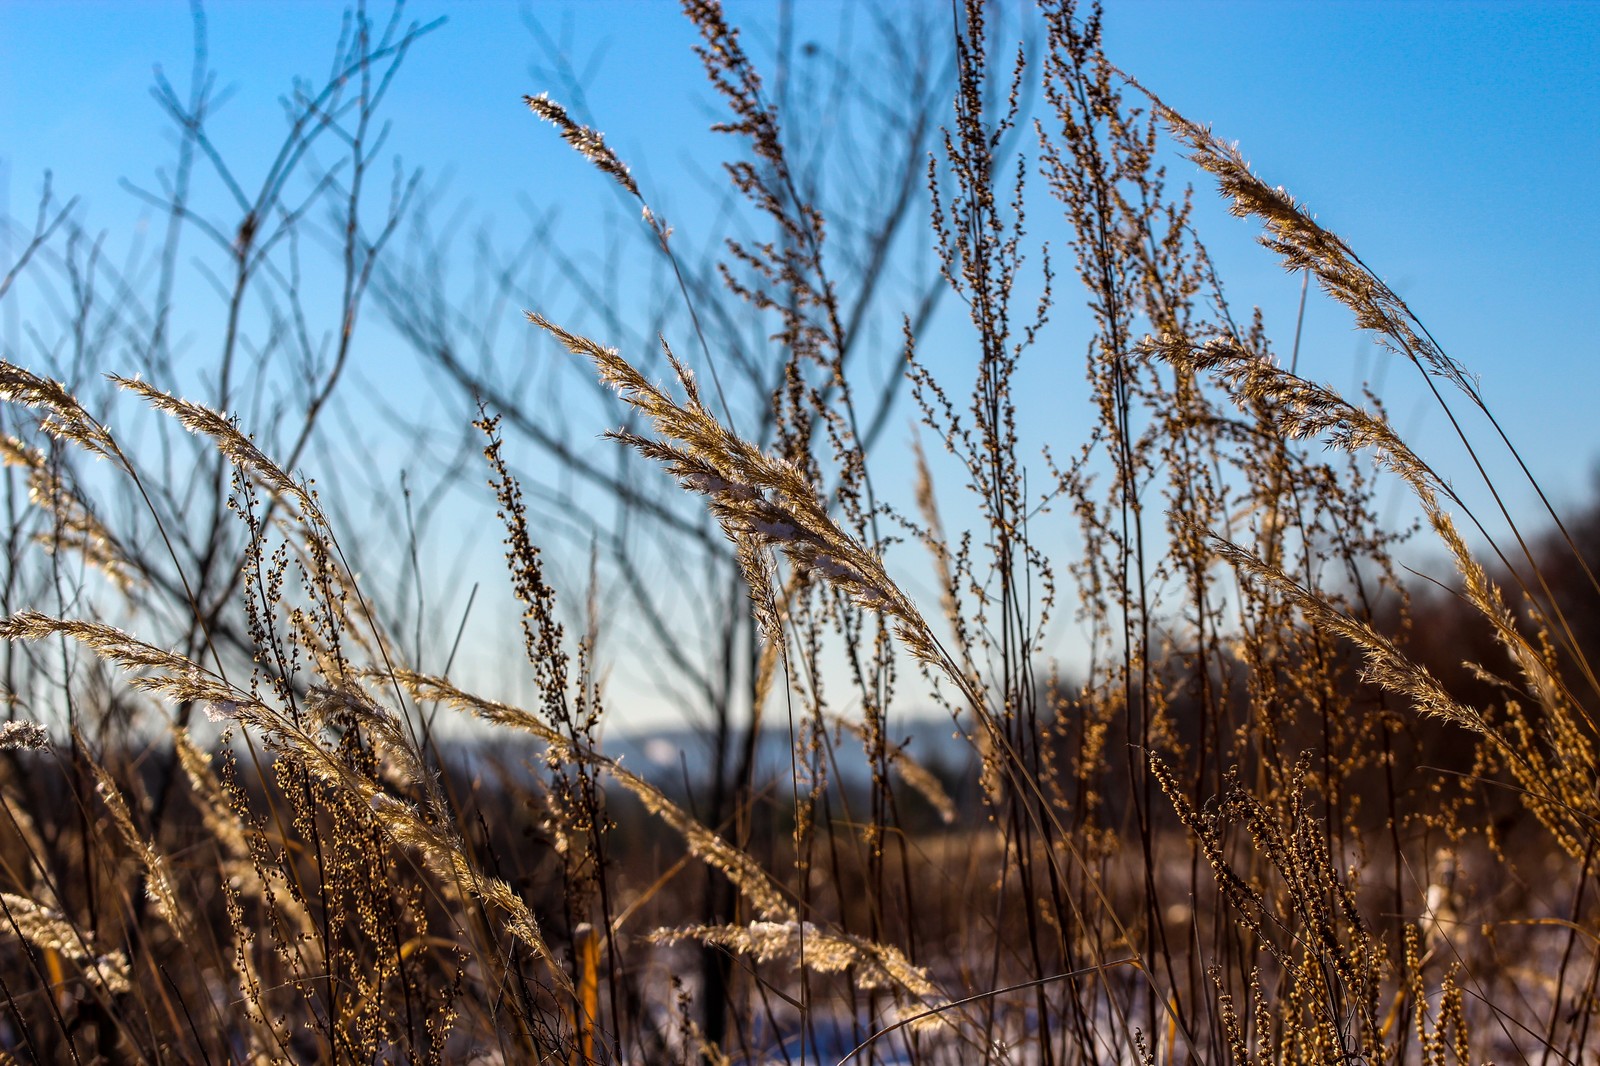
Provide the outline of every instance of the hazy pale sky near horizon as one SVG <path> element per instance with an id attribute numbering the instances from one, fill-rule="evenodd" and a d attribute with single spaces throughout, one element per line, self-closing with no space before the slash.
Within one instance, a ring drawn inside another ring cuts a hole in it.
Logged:
<path id="1" fill-rule="evenodd" d="M 1545 484 L 1569 504 L 1584 499 L 1600 453 L 1600 171 L 1600 3 L 1516 3 L 1355 0 L 1322 3 L 1255 0 L 1110 0 L 1105 18 L 1108 55 L 1182 112 L 1238 142 L 1263 178 L 1285 186 L 1408 300 L 1448 352 L 1481 378 L 1484 393 Z M 447 22 L 416 45 L 399 74 L 385 112 L 394 125 L 390 148 L 437 180 L 475 216 L 525 226 L 518 198 L 561 208 L 570 231 L 608 190 L 519 101 L 546 88 L 530 70 L 542 54 L 526 24 L 530 14 L 579 68 L 595 123 L 663 201 L 681 232 L 702 219 L 702 183 L 724 146 L 706 133 L 714 101 L 690 48 L 696 37 L 674 3 L 413 2 L 405 18 Z M 149 211 L 118 184 L 124 178 L 151 188 L 173 155 L 173 134 L 148 93 L 156 64 L 185 92 L 191 60 L 190 8 L 177 0 L 0 0 L 0 209 L 30 225 L 44 170 L 52 170 L 58 197 L 80 196 L 84 228 L 125 244 Z M 283 124 L 277 101 L 295 76 L 324 77 L 344 8 L 335 2 L 218 0 L 206 5 L 211 65 L 233 95 L 214 123 L 219 143 L 246 167 L 262 165 Z M 1292 331 L 1300 283 L 1250 242 L 1254 229 L 1222 215 L 1203 174 L 1175 170 L 1174 179 L 1196 183 L 1203 229 L 1238 305 L 1261 304 L 1281 346 Z M 1344 390 L 1383 374 L 1341 310 L 1315 301 L 1307 316 L 1302 369 Z M 798 36 L 834 34 L 843 11 L 860 20 L 870 8 L 802 0 L 796 7 Z M 730 2 L 729 13 L 762 55 L 777 5 Z M 1401 430 L 1433 443 L 1443 435 L 1436 413 L 1391 407 Z M 363 380 L 387 380 L 389 359 L 410 365 L 412 356 L 395 346 L 364 351 Z M 890 12 L 947 11 L 944 0 L 888 5 Z M 1081 347 L 1071 348 L 1066 379 L 1081 380 Z M 940 365 L 960 366 L 964 349 L 932 353 Z M 1060 304 L 1082 303 L 1062 285 Z"/>

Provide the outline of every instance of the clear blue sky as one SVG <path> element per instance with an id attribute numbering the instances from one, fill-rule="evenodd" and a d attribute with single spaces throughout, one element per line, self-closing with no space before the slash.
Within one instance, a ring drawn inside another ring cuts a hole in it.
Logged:
<path id="1" fill-rule="evenodd" d="M 1579 397 L 1594 396 L 1600 347 L 1600 3 L 1427 2 L 1278 3 L 1213 0 L 1112 0 L 1106 21 L 1111 55 L 1182 110 L 1240 142 L 1260 172 L 1310 205 L 1411 301 L 1454 354 L 1473 368 L 1512 423 L 1550 440 L 1546 467 L 1558 482 L 1600 454 L 1600 433 Z M 448 16 L 448 23 L 416 49 L 393 92 L 394 148 L 432 174 L 453 173 L 452 189 L 486 214 L 516 219 L 515 196 L 556 204 L 596 192 L 518 105 L 537 51 L 522 19 L 528 10 L 588 64 L 590 104 L 610 138 L 665 197 L 679 193 L 697 153 L 713 143 L 704 133 L 707 94 L 689 47 L 694 35 L 670 3 L 475 3 L 412 3 L 410 17 Z M 186 4 L 143 0 L 8 0 L 0 6 L 0 159 L 7 167 L 12 215 L 27 218 L 44 168 L 54 169 L 58 191 L 84 197 L 90 228 L 125 234 L 141 209 L 116 183 L 123 176 L 147 183 L 170 158 L 170 135 L 148 94 L 152 65 L 159 63 L 180 86 L 188 76 L 190 31 Z M 235 93 L 219 124 L 244 152 L 280 126 L 275 100 L 293 75 L 322 72 L 342 8 L 329 2 L 229 2 L 209 5 L 212 63 Z M 1266 288 L 1275 268 L 1261 257 L 1239 262 L 1231 277 L 1264 286 L 1258 296 L 1270 314 L 1293 302 L 1293 283 Z M 1334 318 L 1312 320 L 1309 339 L 1336 347 L 1348 338 Z M 835 5 L 802 4 L 801 28 L 831 25 Z M 769 23 L 770 5 L 734 4 L 736 19 Z"/>
<path id="2" fill-rule="evenodd" d="M 1113 0 L 1107 6 L 1107 46 L 1112 58 L 1184 112 L 1239 143 L 1265 179 L 1285 186 L 1349 243 L 1417 310 L 1448 351 L 1479 375 L 1491 404 L 1557 498 L 1581 499 L 1600 450 L 1600 420 L 1592 413 L 1600 387 L 1600 3 L 1360 2 L 1244 2 L 1240 0 Z M 518 196 L 560 211 L 568 240 L 588 226 L 603 184 L 522 108 L 520 96 L 547 88 L 529 72 L 540 54 L 524 20 L 530 13 L 560 42 L 584 74 L 595 119 L 689 239 L 700 215 L 701 179 L 720 146 L 706 131 L 711 97 L 689 48 L 695 36 L 673 3 L 475 2 L 409 4 L 408 18 L 449 20 L 415 48 L 392 92 L 393 150 L 432 175 L 451 174 L 450 197 L 469 199 L 472 213 L 519 225 Z M 122 177 L 153 187 L 157 169 L 170 165 L 172 138 L 148 91 L 156 63 L 182 88 L 187 84 L 191 36 L 187 4 L 144 0 L 0 0 L 0 150 L 10 214 L 30 220 L 42 173 L 53 169 L 58 193 L 83 197 L 83 220 L 114 247 L 131 239 L 144 209 L 117 185 Z M 229 2 L 208 4 L 212 65 L 234 94 L 215 127 L 225 150 L 244 160 L 264 152 L 282 125 L 276 101 L 293 76 L 324 74 L 342 8 L 326 2 Z M 1202 183 L 1203 226 L 1238 305 L 1261 304 L 1279 338 L 1291 335 L 1299 284 L 1252 244 L 1248 225 L 1225 218 Z M 1301 367 L 1343 389 L 1383 375 L 1339 308 L 1312 303 Z M 1393 413 L 1403 429 L 1446 452 L 1438 421 L 1396 385 Z M 799 33 L 832 34 L 844 7 L 801 2 Z M 384 370 L 392 350 L 367 353 L 364 377 L 415 391 L 418 380 Z M 729 4 L 758 45 L 775 9 L 767 4 Z M 1062 380 L 1078 380 L 1081 344 L 1070 350 Z M 931 353 L 940 365 L 959 366 L 965 353 L 955 348 Z M 943 0 L 901 8 L 944 12 Z"/>

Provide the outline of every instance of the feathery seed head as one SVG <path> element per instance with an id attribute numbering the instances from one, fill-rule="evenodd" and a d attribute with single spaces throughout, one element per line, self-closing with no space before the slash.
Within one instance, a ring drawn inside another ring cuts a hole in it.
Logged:
<path id="1" fill-rule="evenodd" d="M 603 134 L 573 120 L 564 107 L 549 98 L 547 92 L 535 96 L 524 96 L 524 101 L 533 113 L 558 128 L 563 139 L 600 170 L 610 176 L 637 198 L 640 193 L 627 167 L 605 143 Z"/>

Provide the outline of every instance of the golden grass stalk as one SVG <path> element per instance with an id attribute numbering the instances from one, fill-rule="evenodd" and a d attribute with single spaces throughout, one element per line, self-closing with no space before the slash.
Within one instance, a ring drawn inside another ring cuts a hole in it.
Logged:
<path id="1" fill-rule="evenodd" d="M 287 955 L 292 964 L 307 969 L 321 965 L 320 946 L 313 921 L 280 868 L 256 864 L 241 818 L 211 768 L 208 757 L 194 744 L 188 730 L 173 726 L 174 750 L 195 794 L 195 803 L 207 831 L 218 848 L 220 872 L 226 881 L 231 908 L 235 891 L 246 893 L 263 905 L 269 912 L 289 921 L 296 936 L 296 951 Z M 286 1045 L 286 1038 L 263 1001 L 263 982 L 247 943 L 235 943 L 231 960 L 258 1062 L 273 1060 L 267 1048 Z"/>
<path id="2" fill-rule="evenodd" d="M 1487 738 L 1508 760 L 1530 808 L 1574 859 L 1585 855 L 1600 806 L 1593 793 L 1600 771 L 1595 758 L 1595 720 L 1569 690 L 1550 649 L 1535 645 L 1523 632 L 1495 582 L 1470 550 L 1441 499 L 1456 500 L 1451 488 L 1397 436 L 1384 418 L 1353 405 L 1328 388 L 1303 380 L 1249 351 L 1231 337 L 1219 337 L 1199 347 L 1166 336 L 1146 348 L 1179 365 L 1212 372 L 1239 404 L 1259 404 L 1271 412 L 1280 430 L 1292 440 L 1319 437 L 1343 451 L 1369 451 L 1379 465 L 1407 483 L 1462 579 L 1462 596 L 1488 623 L 1542 709 L 1541 723 L 1533 725 L 1514 701 L 1504 708 L 1505 726 L 1497 726 L 1485 712 L 1454 700 L 1433 675 L 1366 622 L 1356 620 L 1261 556 L 1217 536 L 1212 542 L 1219 556 L 1242 572 L 1278 590 L 1312 622 L 1349 640 L 1366 659 L 1365 679 L 1407 698 L 1420 713 L 1449 720 Z"/>
<path id="3" fill-rule="evenodd" d="M 581 1057 L 578 1061 L 586 1064 L 594 1061 L 595 1029 L 599 1014 L 599 991 L 601 937 L 595 928 L 587 923 L 581 923 L 574 932 L 579 978 L 573 1029 L 578 1035 L 578 1051 Z"/>
<path id="4" fill-rule="evenodd" d="M 312 493 L 270 459 L 231 421 L 216 411 L 157 389 L 146 382 L 110 374 L 110 379 L 120 387 L 143 398 L 154 408 L 174 417 L 192 433 L 210 438 L 234 466 L 251 476 L 276 496 L 297 506 L 303 514 L 326 522 Z"/>
<path id="5" fill-rule="evenodd" d="M 0 908 L 4 913 L 4 925 L 36 948 L 55 952 L 77 965 L 89 981 L 106 994 L 127 993 L 131 988 L 129 964 L 125 953 L 118 951 L 96 954 L 90 950 L 79 928 L 61 913 L 18 894 L 6 892 L 0 894 Z"/>
<path id="6" fill-rule="evenodd" d="M 1442 351 L 1422 330 L 1408 306 L 1370 270 L 1341 238 L 1319 225 L 1284 188 L 1269 186 L 1253 173 L 1237 146 L 1220 141 L 1207 127 L 1188 120 L 1150 94 L 1173 136 L 1192 150 L 1190 158 L 1215 178 L 1220 192 L 1231 201 L 1230 211 L 1238 217 L 1257 219 L 1266 231 L 1260 242 L 1281 256 L 1288 270 L 1309 270 L 1326 292 L 1353 312 L 1359 327 L 1373 331 L 1386 346 L 1395 349 L 1427 371 L 1453 383 L 1481 407 L 1479 391 L 1462 366 Z"/>
<path id="7" fill-rule="evenodd" d="M 535 312 L 527 312 L 529 320 L 559 340 L 572 353 L 590 359 L 601 381 L 652 422 L 661 439 L 615 430 L 609 436 L 664 466 L 687 489 L 703 496 L 726 536 L 738 546 L 757 608 L 777 602 L 782 591 L 773 588 L 773 570 L 764 563 L 768 552 L 780 553 L 797 572 L 813 574 L 862 608 L 884 616 L 898 643 L 912 658 L 956 685 L 998 754 L 995 762 L 1018 793 L 1035 795 L 1039 804 L 1027 806 L 1027 816 L 1042 834 L 1049 830 L 1079 864 L 1084 862 L 1040 786 L 988 704 L 979 683 L 950 658 L 915 605 L 890 578 L 878 553 L 840 527 L 800 466 L 768 455 L 721 423 L 703 403 L 691 372 L 666 352 L 686 396 L 681 405 L 614 351 L 559 327 Z M 1054 848 L 1045 850 L 1046 861 L 1056 866 L 1061 857 Z M 1100 902 L 1111 912 L 1110 901 L 1097 891 Z"/>
<path id="8" fill-rule="evenodd" d="M 650 418 L 665 440 L 618 432 L 610 435 L 666 467 L 684 487 L 705 497 L 711 510 L 732 542 L 780 551 L 795 567 L 819 575 L 862 607 L 888 616 L 907 651 L 918 659 L 948 671 L 949 666 L 921 615 L 889 578 L 877 554 L 838 527 L 803 471 L 791 462 L 768 456 L 729 430 L 701 402 L 691 374 L 673 358 L 672 363 L 688 396 L 681 405 L 645 378 L 618 353 L 565 330 L 532 311 L 528 319 L 554 336 L 570 351 L 593 361 L 601 381 L 616 390 L 625 401 Z M 766 575 L 755 575 L 763 582 L 751 588 L 771 588 Z"/>
<path id="9" fill-rule="evenodd" d="M 601 770 L 635 795 L 651 814 L 661 819 L 682 837 L 693 854 L 722 872 L 764 918 L 779 921 L 797 921 L 798 914 L 767 872 L 751 856 L 723 840 L 650 783 L 603 754 L 578 745 L 526 709 L 469 694 L 445 679 L 402 669 L 393 673 L 393 679 L 421 702 L 443 702 L 487 722 L 528 733 L 549 746 L 554 755 L 566 760 L 580 760 Z"/>
<path id="10" fill-rule="evenodd" d="M 46 413 L 40 422 L 40 428 L 53 437 L 73 442 L 102 457 L 124 464 L 123 456 L 106 428 L 86 412 L 66 388 L 59 382 L 39 376 L 8 362 L 0 361 L 0 398 L 32 408 L 43 408 Z"/>
<path id="11" fill-rule="evenodd" d="M 137 856 L 145 871 L 144 882 L 145 893 L 157 914 L 185 947 L 192 947 L 192 940 L 187 917 L 180 902 L 177 885 L 167 858 L 152 842 L 144 838 L 134 823 L 131 811 L 114 780 L 97 760 L 89 758 L 88 762 L 96 783 L 96 788 L 126 846 Z"/>
<path id="12" fill-rule="evenodd" d="M 640 194 L 628 168 L 605 143 L 603 134 L 580 124 L 573 120 L 564 107 L 549 98 L 548 94 L 542 93 L 537 96 L 527 95 L 522 99 L 533 113 L 556 127 L 565 141 L 604 173 L 610 176 L 637 198 Z"/>
<path id="13" fill-rule="evenodd" d="M 211 768 L 209 757 L 195 745 L 189 731 L 175 726 L 172 730 L 175 752 L 194 793 L 196 806 L 206 830 L 219 849 L 222 873 L 234 888 L 247 894 L 287 918 L 301 936 L 301 950 L 315 951 L 317 943 L 312 920 L 280 869 L 255 863 L 247 830 L 234 804 Z"/>
<path id="14" fill-rule="evenodd" d="M 938 1001 L 941 996 L 923 968 L 914 965 L 896 948 L 844 934 L 828 933 L 810 924 L 791 920 L 786 922 L 758 921 L 743 925 L 692 925 L 653 931 L 648 938 L 658 945 L 688 941 L 715 945 L 735 953 L 750 956 L 757 962 L 787 961 L 824 974 L 850 971 L 858 988 L 900 991 L 919 999 L 924 1007 Z M 931 1029 L 948 1023 L 936 1013 L 920 1023 Z"/>
<path id="15" fill-rule="evenodd" d="M 932 806 L 946 825 L 953 824 L 957 816 L 955 803 L 937 776 L 910 755 L 906 745 L 884 743 L 884 753 L 891 769 L 904 783 Z M 831 720 L 864 743 L 869 739 L 863 725 L 835 716 Z"/>
<path id="16" fill-rule="evenodd" d="M 417 852 L 432 874 L 491 904 L 502 913 L 505 928 L 545 960 L 560 986 L 570 990 L 570 979 L 544 940 L 539 924 L 525 901 L 502 880 L 482 873 L 466 857 L 464 845 L 449 818 L 425 820 L 413 805 L 383 792 L 376 783 L 355 773 L 305 731 L 272 706 L 222 680 L 182 656 L 154 647 L 105 624 L 51 618 L 30 610 L 0 622 L 0 639 L 34 640 L 58 634 L 76 640 L 124 670 L 158 672 L 136 674 L 129 683 L 175 700 L 191 700 L 205 704 L 215 719 L 234 720 L 257 729 L 283 753 L 298 760 L 315 778 L 349 791 L 374 810 L 379 825 L 394 842 Z M 340 692 L 334 695 L 344 709 L 365 709 L 362 723 L 399 736 L 391 721 L 362 701 Z M 421 766 L 414 751 L 409 756 L 414 766 Z"/>
<path id="17" fill-rule="evenodd" d="M 31 501 L 53 517 L 52 529 L 35 534 L 33 541 L 50 553 L 62 549 L 77 551 L 89 565 L 100 571 L 124 594 L 147 584 L 138 563 L 132 558 L 120 541 L 77 494 L 63 482 L 40 449 L 33 448 L 14 436 L 0 434 L 0 462 L 26 470 Z"/>

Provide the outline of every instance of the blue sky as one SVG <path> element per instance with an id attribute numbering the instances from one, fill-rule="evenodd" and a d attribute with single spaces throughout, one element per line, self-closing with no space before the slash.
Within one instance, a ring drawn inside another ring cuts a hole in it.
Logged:
<path id="1" fill-rule="evenodd" d="M 1109 53 L 1173 104 L 1240 143 L 1261 174 L 1295 192 L 1409 300 L 1456 356 L 1471 367 L 1514 426 L 1527 426 L 1553 480 L 1579 477 L 1600 452 L 1600 434 L 1576 397 L 1595 392 L 1600 339 L 1600 4 L 1444 2 L 1253 3 L 1218 0 L 1112 0 L 1107 17 Z M 515 4 L 478 2 L 409 6 L 409 17 L 449 19 L 408 58 L 392 97 L 393 149 L 432 175 L 452 174 L 451 190 L 485 215 L 516 220 L 518 195 L 580 213 L 580 197 L 600 191 L 517 104 L 521 93 L 538 89 L 528 69 L 539 53 L 523 21 L 529 12 L 589 67 L 589 103 L 610 138 L 664 199 L 694 195 L 691 174 L 715 143 L 705 132 L 708 95 L 688 47 L 694 36 L 672 3 Z M 43 170 L 54 169 L 58 192 L 82 196 L 90 229 L 125 234 L 142 209 L 117 183 L 123 176 L 146 184 L 170 156 L 171 137 L 147 92 L 157 63 L 181 86 L 188 72 L 190 27 L 183 3 L 11 0 L 0 7 L 0 144 L 13 216 L 28 218 Z M 275 101 L 293 75 L 322 72 L 342 9 L 323 2 L 233 2 L 209 5 L 212 64 L 235 93 L 218 126 L 246 153 L 280 125 Z M 1228 274 L 1271 314 L 1292 313 L 1297 290 L 1264 255 L 1243 255 Z M 1308 321 L 1308 341 L 1350 354 L 1349 338 L 1332 311 Z M 837 5 L 801 4 L 800 28 L 832 26 Z M 734 5 L 734 17 L 770 25 L 771 5 Z M 1223 249 L 1241 223 L 1206 232 Z"/>
<path id="2" fill-rule="evenodd" d="M 1237 142 L 1268 182 L 1285 185 L 1408 300 L 1449 352 L 1479 376 L 1490 403 L 1557 500 L 1581 501 L 1600 453 L 1600 421 L 1592 414 L 1600 370 L 1600 3 L 1246 2 L 1239 0 L 1111 0 L 1106 17 L 1108 54 L 1181 111 Z M 520 197 L 555 213 L 558 238 L 581 241 L 613 201 L 600 180 L 521 107 L 521 95 L 549 88 L 533 72 L 542 55 L 527 23 L 531 15 L 581 72 L 595 119 L 687 241 L 708 218 L 704 181 L 721 146 L 706 130 L 713 101 L 689 48 L 696 36 L 672 3 L 518 3 L 411 3 L 407 18 L 448 20 L 414 49 L 391 92 L 392 150 L 435 180 L 448 174 L 444 198 L 507 233 L 524 224 Z M 57 194 L 82 197 L 82 220 L 114 249 L 133 239 L 147 210 L 118 185 L 123 177 L 149 187 L 172 156 L 172 136 L 149 94 L 153 64 L 185 87 L 192 39 L 187 4 L 144 0 L 5 0 L 0 3 L 0 159 L 9 214 L 30 221 L 43 171 L 53 169 Z M 215 126 L 221 147 L 247 171 L 260 165 L 282 122 L 276 101 L 295 75 L 315 77 L 326 71 L 342 8 L 326 2 L 224 2 L 208 4 L 211 64 L 233 95 Z M 1399 426 L 1447 470 L 1463 470 L 1436 417 L 1357 335 L 1342 310 L 1313 299 L 1307 315 L 1301 367 L 1342 389 L 1380 382 Z M 1237 305 L 1259 304 L 1286 349 L 1300 286 L 1252 243 L 1250 226 L 1226 217 L 1200 174 L 1174 172 L 1200 185 L 1201 224 Z M 454 418 L 458 407 L 432 407 L 427 384 L 376 325 L 358 379 L 395 389 L 394 403 Z M 800 2 L 796 32 L 825 41 L 868 8 Z M 1073 343 L 1025 417 L 1053 423 L 1057 393 L 1080 379 L 1081 344 Z M 772 29 L 773 4 L 729 4 L 733 21 L 748 25 L 758 56 Z M 927 354 L 959 374 L 967 353 L 956 343 Z M 943 13 L 945 3 L 890 7 L 901 15 Z M 201 337 L 214 319 L 203 309 L 188 324 Z M 403 463 L 404 441 L 379 454 Z"/>

